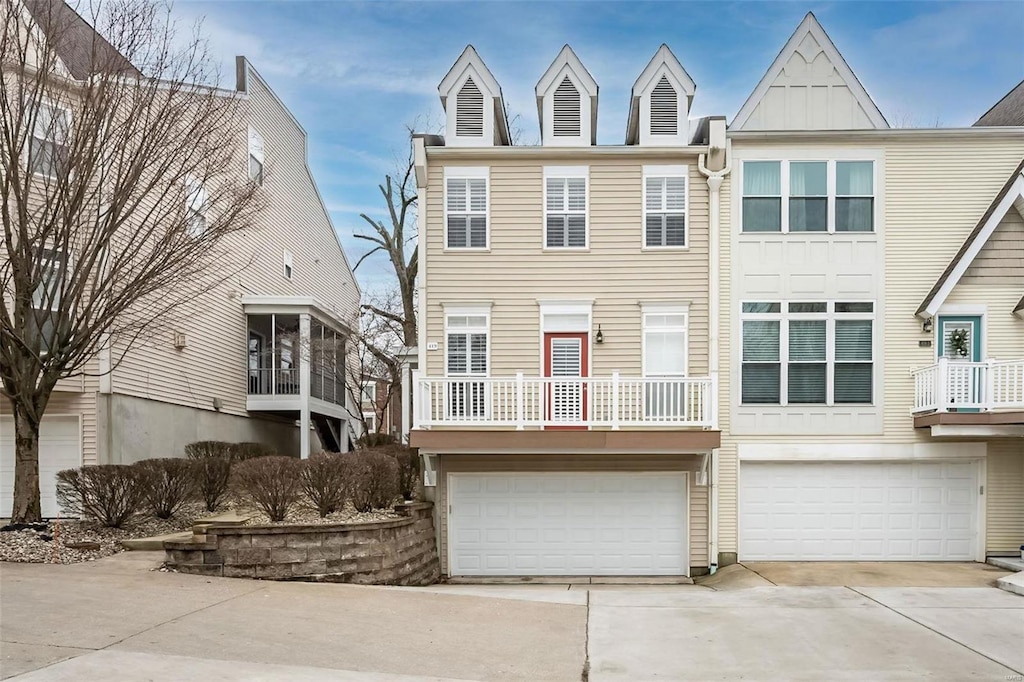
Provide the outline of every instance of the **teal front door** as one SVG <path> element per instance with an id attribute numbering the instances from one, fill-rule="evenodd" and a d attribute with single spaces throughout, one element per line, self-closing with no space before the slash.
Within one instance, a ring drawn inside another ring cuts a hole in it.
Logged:
<path id="1" fill-rule="evenodd" d="M 947 399 L 954 404 L 977 404 L 983 402 L 983 392 L 985 384 L 983 367 L 972 364 L 982 362 L 982 316 L 960 315 L 940 315 L 937 319 L 937 357 L 949 359 L 949 368 L 946 383 Z M 954 408 L 961 412 L 977 412 L 978 408 Z"/>

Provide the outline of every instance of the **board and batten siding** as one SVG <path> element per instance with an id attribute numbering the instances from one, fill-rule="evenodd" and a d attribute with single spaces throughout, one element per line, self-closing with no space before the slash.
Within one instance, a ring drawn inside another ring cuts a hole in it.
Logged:
<path id="1" fill-rule="evenodd" d="M 790 142 L 786 144 L 733 139 L 733 152 L 751 148 L 776 148 L 780 158 L 786 158 L 788 152 L 808 147 L 831 148 L 881 147 L 884 151 L 884 205 L 881 229 L 884 258 L 883 302 L 876 314 L 876 325 L 884 325 L 881 390 L 876 399 L 884 404 L 882 433 L 866 435 L 753 434 L 737 436 L 730 433 L 731 417 L 739 398 L 731 390 L 732 361 L 739 339 L 738 318 L 729 268 L 722 267 L 720 318 L 720 424 L 722 431 L 719 477 L 720 495 L 719 552 L 737 552 L 738 445 L 742 443 L 803 444 L 863 443 L 868 444 L 924 444 L 932 440 L 927 430 L 915 430 L 910 412 L 913 400 L 911 370 L 935 362 L 935 347 L 920 347 L 918 341 L 935 338 L 922 333 L 921 320 L 914 313 L 1024 155 L 1024 137 L 1009 131 L 1003 136 L 972 134 L 898 137 L 897 133 L 868 142 Z M 738 229 L 733 180 L 729 175 L 722 187 L 722 227 L 720 238 L 722 264 L 731 264 L 734 234 Z M 1016 510 L 998 508 L 987 523 L 1000 524 L 999 514 L 1024 515 L 1024 496 Z M 1008 315 L 1014 306 L 1004 307 Z M 1005 339 L 1013 341 L 1012 331 Z"/>
<path id="2" fill-rule="evenodd" d="M 661 455 L 577 455 L 552 454 L 548 455 L 442 455 L 438 459 L 436 500 L 439 511 L 439 539 L 441 568 L 442 574 L 448 575 L 448 509 L 450 501 L 448 496 L 447 477 L 451 473 L 538 472 L 637 472 L 682 471 L 689 472 L 689 541 L 690 565 L 696 567 L 708 567 L 708 526 L 707 487 L 696 486 L 695 474 L 700 468 L 700 459 Z"/>
<path id="3" fill-rule="evenodd" d="M 643 250 L 643 165 L 667 165 L 667 161 L 645 158 L 639 149 L 636 156 L 626 159 L 589 158 L 583 154 L 547 161 L 502 158 L 447 161 L 452 166 L 489 166 L 490 178 L 489 252 L 445 250 L 444 164 L 440 158 L 430 160 L 426 224 L 426 307 L 420 314 L 428 342 L 436 342 L 439 349 L 427 351 L 426 376 L 445 376 L 444 304 L 491 303 L 490 377 L 510 377 L 522 370 L 528 377 L 542 373 L 539 300 L 593 300 L 591 336 L 600 324 L 605 341 L 590 346 L 591 376 L 607 377 L 617 370 L 624 377 L 641 377 L 641 303 L 688 303 L 688 366 L 690 376 L 707 376 L 707 238 L 707 184 L 696 168 L 696 154 L 671 162 L 688 166 L 687 249 Z M 544 250 L 544 166 L 589 166 L 588 250 Z"/>
<path id="4" fill-rule="evenodd" d="M 340 316 L 354 320 L 359 300 L 359 291 L 308 168 L 306 154 L 307 135 L 262 78 L 249 66 L 247 70 L 247 90 L 243 104 L 249 124 L 264 138 L 266 207 L 255 228 L 230 236 L 226 244 L 230 260 L 223 263 L 226 269 L 249 263 L 238 275 L 202 296 L 177 315 L 169 330 L 132 346 L 113 374 L 113 392 L 212 411 L 214 398 L 220 399 L 224 413 L 246 416 L 247 325 L 240 298 L 246 295 L 273 296 L 312 296 L 336 310 Z M 239 131 L 239 173 L 247 173 L 248 130 Z M 291 281 L 283 275 L 283 256 L 286 249 L 293 254 L 293 275 Z M 179 350 L 173 346 L 173 332 L 185 333 L 187 346 Z"/>

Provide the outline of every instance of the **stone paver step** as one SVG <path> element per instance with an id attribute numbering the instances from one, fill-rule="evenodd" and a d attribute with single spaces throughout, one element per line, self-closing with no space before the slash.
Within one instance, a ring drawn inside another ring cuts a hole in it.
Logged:
<path id="1" fill-rule="evenodd" d="M 122 541 L 121 544 L 125 549 L 132 551 L 163 551 L 165 541 L 178 542 L 190 542 L 193 536 L 193 531 L 184 531 L 182 532 L 142 538 L 127 539 Z"/>

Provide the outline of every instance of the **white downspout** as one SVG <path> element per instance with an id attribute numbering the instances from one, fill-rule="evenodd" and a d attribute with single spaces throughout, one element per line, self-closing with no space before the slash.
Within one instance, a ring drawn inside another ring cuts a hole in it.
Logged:
<path id="1" fill-rule="evenodd" d="M 731 171 L 731 141 L 724 140 L 725 157 L 723 169 L 711 172 L 705 165 L 706 158 L 704 154 L 699 155 L 698 169 L 707 179 L 709 194 L 709 320 L 708 336 L 709 370 L 712 386 L 712 428 L 719 429 L 719 367 L 720 363 L 719 342 L 720 316 L 720 189 L 724 178 Z M 711 450 L 709 469 L 709 533 L 708 550 L 710 563 L 709 570 L 712 576 L 718 569 L 719 491 L 719 448 Z M 710 122 L 710 146 L 714 149 L 716 133 L 720 132 L 721 138 L 725 139 L 725 124 L 724 120 Z"/>

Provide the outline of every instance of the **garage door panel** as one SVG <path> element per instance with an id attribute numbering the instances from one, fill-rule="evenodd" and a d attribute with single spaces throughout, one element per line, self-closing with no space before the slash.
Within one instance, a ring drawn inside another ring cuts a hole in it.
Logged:
<path id="1" fill-rule="evenodd" d="M 77 416 L 51 416 L 43 418 L 40 427 L 39 460 L 40 492 L 41 511 L 44 518 L 55 518 L 60 510 L 56 497 L 56 474 L 60 471 L 81 466 L 82 462 L 80 430 L 80 423 Z M 0 517 L 10 517 L 13 506 L 13 488 L 15 465 L 14 424 L 11 417 L 0 417 L 0 503 Z"/>
<path id="2" fill-rule="evenodd" d="M 740 558 L 747 560 L 973 560 L 979 525 L 977 507 L 977 466 L 974 462 L 805 462 L 799 463 L 765 462 L 743 463 L 740 478 Z"/>
<path id="3" fill-rule="evenodd" d="M 454 474 L 450 480 L 452 510 L 449 519 L 453 575 L 679 575 L 687 573 L 686 546 L 687 491 L 685 474 L 585 473 L 507 474 Z M 504 479 L 505 485 L 493 486 L 475 481 L 482 479 Z M 491 508 L 507 510 L 508 514 L 488 514 Z"/>

